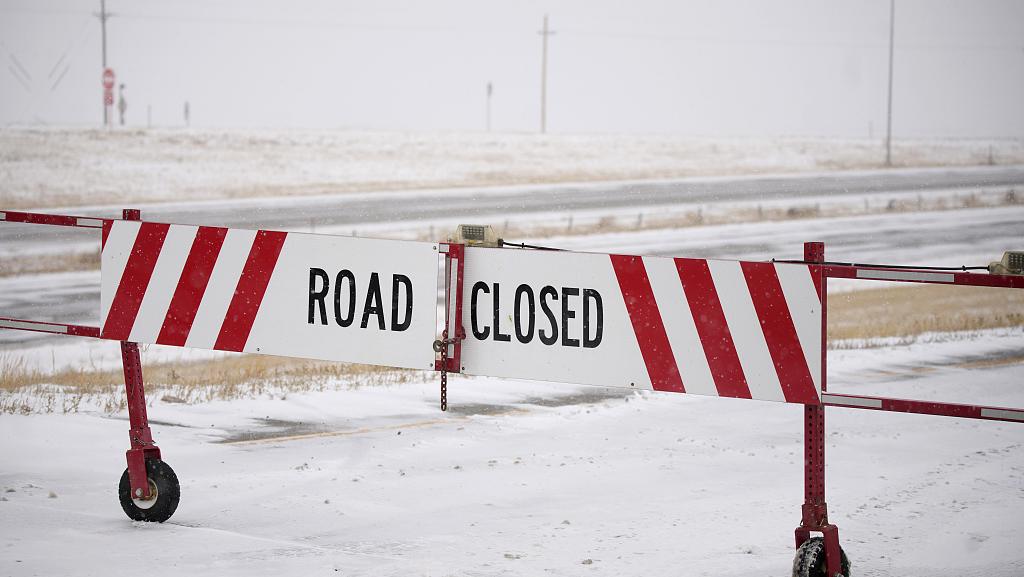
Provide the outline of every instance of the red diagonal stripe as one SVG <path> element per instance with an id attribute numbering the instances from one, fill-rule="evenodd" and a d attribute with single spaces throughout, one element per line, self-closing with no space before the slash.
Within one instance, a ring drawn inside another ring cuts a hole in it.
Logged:
<path id="1" fill-rule="evenodd" d="M 183 269 L 156 342 L 164 345 L 184 346 L 193 323 L 227 232 L 227 228 L 213 227 L 199 227 Z"/>
<path id="2" fill-rule="evenodd" d="M 150 280 L 163 243 L 169 228 L 169 224 L 151 223 L 142 223 L 109 310 L 103 329 L 103 338 L 123 341 L 128 339 Z"/>
<path id="3" fill-rule="evenodd" d="M 685 392 L 683 384 L 675 360 L 642 258 L 636 256 L 610 255 L 612 263 L 620 288 L 653 388 L 660 391 Z"/>
<path id="4" fill-rule="evenodd" d="M 795 403 L 816 404 L 820 402 L 789 311 L 789 307 L 781 288 L 774 264 L 768 263 L 742 262 L 741 267 L 771 356 L 779 378 L 786 401 Z"/>
<path id="5" fill-rule="evenodd" d="M 702 259 L 676 258 L 675 263 L 715 385 L 721 397 L 752 398 L 724 313 L 707 261 Z"/>
<path id="6" fill-rule="evenodd" d="M 106 244 L 113 221 L 108 219 L 104 219 L 101 231 L 101 253 Z"/>
<path id="7" fill-rule="evenodd" d="M 818 296 L 820 301 L 822 296 L 821 293 L 821 288 L 823 272 L 823 268 L 819 265 L 809 265 L 808 268 L 812 281 L 815 287 L 815 291 Z"/>
<path id="8" fill-rule="evenodd" d="M 274 269 L 287 233 L 260 230 L 256 236 L 229 306 L 214 348 L 219 350 L 234 351 L 242 351 L 245 345 Z"/>

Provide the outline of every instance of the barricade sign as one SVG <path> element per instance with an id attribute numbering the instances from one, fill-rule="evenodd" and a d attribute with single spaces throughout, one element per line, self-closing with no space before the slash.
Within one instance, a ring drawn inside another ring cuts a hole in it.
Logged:
<path id="1" fill-rule="evenodd" d="M 178 480 L 151 436 L 138 342 L 435 370 L 440 371 L 440 407 L 446 409 L 448 372 L 804 403 L 804 502 L 795 535 L 794 575 L 849 575 L 849 565 L 840 546 L 837 526 L 829 521 L 825 493 L 825 407 L 830 406 L 1024 423 L 1024 409 L 844 394 L 828 391 L 824 344 L 827 340 L 827 278 L 839 278 L 1024 289 L 1024 252 L 1009 252 L 985 274 L 939 268 L 825 262 L 823 243 L 805 243 L 803 261 L 759 262 L 649 257 L 536 250 L 505 250 L 453 243 L 440 244 L 139 222 L 139 211 L 127 209 L 123 220 L 0 211 L 0 221 L 102 229 L 101 327 L 0 317 L 0 328 L 121 341 L 131 444 L 118 491 L 122 509 L 133 520 L 165 521 L 175 512 L 179 497 Z M 444 322 L 438 335 L 439 259 L 444 258 Z M 486 240 L 482 227 L 471 227 L 478 240 Z"/>
<path id="2" fill-rule="evenodd" d="M 807 265 L 561 252 L 471 248 L 466 249 L 462 322 L 466 329 L 461 361 L 463 373 L 801 403 L 819 403 L 821 387 L 821 305 L 816 287 L 822 272 Z"/>
<path id="3" fill-rule="evenodd" d="M 101 271 L 101 337 L 114 340 L 424 369 L 434 368 L 433 342 L 436 330 L 437 245 L 431 243 L 355 238 L 324 235 L 162 224 L 146 222 L 114 221 L 104 236 Z"/>

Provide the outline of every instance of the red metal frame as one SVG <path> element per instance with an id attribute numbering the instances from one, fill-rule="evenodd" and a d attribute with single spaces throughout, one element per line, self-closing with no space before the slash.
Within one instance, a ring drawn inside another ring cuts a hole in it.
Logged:
<path id="1" fill-rule="evenodd" d="M 940 402 L 830 393 L 826 394 L 823 386 L 822 404 L 827 406 L 947 416 L 961 418 L 1015 422 L 1024 422 L 1024 409 Z M 940 271 L 906 268 L 895 269 L 860 265 L 826 265 L 822 267 L 823 273 L 823 287 L 825 278 L 838 278 L 898 282 L 1024 289 L 1024 276 L 999 275 L 949 271 Z"/>
<path id="2" fill-rule="evenodd" d="M 146 459 L 161 459 L 160 450 L 154 442 L 148 420 L 141 360 L 137 343 L 126 341 L 120 341 L 130 428 L 129 434 L 130 446 L 126 453 L 127 466 L 132 496 L 138 499 L 151 499 L 152 495 L 146 471 Z M 141 212 L 136 209 L 123 209 L 123 220 L 141 220 Z"/>
<path id="3" fill-rule="evenodd" d="M 0 328 L 12 329 L 55 334 L 64 334 L 74 336 L 82 336 L 87 337 L 100 338 L 100 331 L 98 327 L 28 320 L 0 317 Z"/>
<path id="4" fill-rule="evenodd" d="M 127 466 L 132 495 L 138 499 L 151 499 L 150 485 L 147 481 L 146 459 L 161 459 L 160 450 L 154 442 L 148 420 L 140 355 L 137 343 L 122 340 L 121 347 L 130 429 L 129 433 L 130 447 L 126 453 Z"/>
<path id="5" fill-rule="evenodd" d="M 101 246 L 104 246 L 114 219 L 68 215 L 56 215 L 40 213 L 33 213 L 14 211 L 0 211 L 0 222 L 4 221 L 9 222 L 85 228 L 102 229 Z M 125 215 L 130 210 L 136 214 L 140 211 L 133 209 L 126 209 Z M 124 220 L 139 220 L 137 219 L 128 219 Z"/>
<path id="6" fill-rule="evenodd" d="M 825 406 L 937 415 L 965 418 L 1014 422 L 1024 422 L 1024 409 L 948 403 L 941 402 L 831 393 L 827 392 L 827 278 L 833 278 L 1008 288 L 1024 288 L 1024 276 L 999 275 L 906 268 L 889 268 L 874 266 L 825 264 L 813 267 L 813 263 L 824 263 L 824 243 L 814 242 L 804 244 L 804 261 L 811 264 L 812 274 L 820 275 L 819 292 L 822 308 L 822 345 L 821 404 L 805 406 L 805 501 L 802 507 L 801 525 L 794 531 L 797 549 L 809 539 L 812 532 L 819 532 L 824 536 L 827 575 L 839 575 L 841 571 L 841 558 L 838 529 L 834 524 L 829 523 L 825 498 Z"/>
<path id="7" fill-rule="evenodd" d="M 932 270 L 905 268 L 896 269 L 856 265 L 825 265 L 823 269 L 825 277 L 836 278 L 847 278 L 861 280 L 872 280 L 954 285 L 1011 288 L 1024 288 L 1024 276 L 1020 276 L 971 273 L 967 272 L 939 272 Z"/>
<path id="8" fill-rule="evenodd" d="M 935 415 L 974 419 L 1013 422 L 1024 422 L 1024 409 L 972 405 L 881 397 L 828 393 L 822 394 L 822 405 L 841 407 Z"/>
<path id="9" fill-rule="evenodd" d="M 12 211 L 0 211 L 0 221 L 15 222 L 21 223 L 76 227 L 100 229 L 112 222 L 112 219 L 64 215 L 55 215 L 39 213 L 32 213 Z"/>
<path id="10" fill-rule="evenodd" d="M 841 573 L 841 558 L 838 527 L 828 521 L 827 506 L 825 498 L 825 407 L 821 405 L 804 405 L 805 452 L 805 500 L 802 508 L 801 523 L 795 531 L 795 540 L 797 549 L 808 540 L 812 532 L 820 532 L 823 536 L 825 546 L 827 575 L 833 576 Z M 827 278 L 817 266 L 810 271 L 821 276 L 818 288 L 822 310 L 821 319 L 821 390 L 824 395 L 827 385 Z M 804 260 L 810 262 L 824 262 L 824 242 L 804 243 Z"/>
<path id="11" fill-rule="evenodd" d="M 132 495 L 138 499 L 148 499 L 152 497 L 150 485 L 147 480 L 146 459 L 161 459 L 160 450 L 154 442 L 148 420 L 141 361 L 137 343 L 121 341 L 121 350 L 130 427 L 129 433 L 130 447 L 125 453 Z M 0 211 L 0 221 L 98 229 L 102 229 L 102 242 L 107 238 L 113 219 L 7 211 Z M 0 328 L 98 338 L 102 338 L 98 327 L 0 317 Z M 123 220 L 141 220 L 140 211 L 136 209 L 124 209 Z"/>
<path id="12" fill-rule="evenodd" d="M 462 322 L 464 262 L 465 256 L 465 245 L 453 243 L 441 243 L 439 251 L 445 255 L 445 327 L 442 333 L 442 339 L 448 348 L 447 355 L 447 366 L 442 367 L 441 360 L 435 360 L 435 370 L 458 373 L 462 371 L 461 360 L 462 341 L 467 337 Z"/>
<path id="13" fill-rule="evenodd" d="M 98 229 L 102 229 L 102 239 L 105 240 L 113 220 L 93 217 L 87 217 L 68 215 L 59 215 L 13 211 L 0 211 L 0 222 L 8 222 Z M 98 327 L 3 317 L 0 317 L 0 328 L 57 334 L 63 334 L 96 338 L 101 338 L 100 331 Z M 138 215 L 137 209 L 134 214 Z"/>

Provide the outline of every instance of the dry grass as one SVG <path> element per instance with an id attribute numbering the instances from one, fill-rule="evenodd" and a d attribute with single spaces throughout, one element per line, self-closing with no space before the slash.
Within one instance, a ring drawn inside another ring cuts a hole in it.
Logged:
<path id="1" fill-rule="evenodd" d="M 37 256 L 14 256 L 4 257 L 0 262 L 0 277 L 8 277 L 24 275 L 63 272 L 73 272 L 89 270 L 98 270 L 100 266 L 100 254 L 97 246 L 97 251 L 63 254 L 47 254 L 44 259 Z"/>
<path id="2" fill-rule="evenodd" d="M 195 403 L 270 395 L 284 397 L 290 392 L 397 385 L 409 381 L 415 373 L 410 371 L 363 365 L 325 362 L 258 355 L 243 355 L 210 360 L 181 363 L 158 363 L 145 365 L 144 374 L 149 400 L 157 399 L 174 403 Z M 79 369 L 48 373 L 28 368 L 20 358 L 0 357 L 0 413 L 75 412 L 86 405 L 108 413 L 125 409 L 122 371 Z"/>
<path id="3" fill-rule="evenodd" d="M 491 225 L 500 237 L 507 239 L 518 238 L 542 238 L 672 229 L 700 226 L 782 221 L 927 211 L 941 211 L 988 207 L 1014 206 L 1024 202 L 1024 198 L 1013 189 L 990 189 L 937 197 L 893 198 L 881 203 L 848 202 L 822 205 L 818 203 L 799 204 L 783 207 L 774 206 L 766 207 L 760 205 L 726 210 L 706 209 L 699 207 L 683 211 L 651 214 L 637 213 L 579 219 L 569 216 L 562 221 L 533 224 L 529 221 L 521 222 L 505 221 L 480 223 Z M 447 238 L 446 231 L 431 229 L 417 235 L 418 240 L 443 243 Z"/>
<path id="4" fill-rule="evenodd" d="M 830 295 L 828 302 L 829 337 L 832 346 L 837 346 L 836 341 L 856 341 L 861 344 L 872 340 L 894 338 L 908 340 L 925 333 L 940 333 L 974 331 L 996 328 L 1024 326 L 1024 290 L 980 287 L 929 285 L 921 284 Z"/>
<path id="5" fill-rule="evenodd" d="M 912 342 L 925 333 L 959 333 L 1006 327 L 1024 327 L 1024 290 L 928 285 L 910 285 L 831 295 L 828 302 L 830 348 L 855 348 L 891 345 L 894 338 L 899 342 Z M 420 378 L 419 372 L 361 365 L 284 358 L 261 355 L 238 355 L 203 361 L 147 364 L 144 371 L 149 399 L 175 403 L 195 403 L 265 396 L 284 397 L 290 393 L 370 386 L 391 386 Z M 87 409 L 113 413 L 125 409 L 122 372 L 83 368 L 52 373 L 30 368 L 19 357 L 0 357 L 0 414 L 69 413 Z"/>

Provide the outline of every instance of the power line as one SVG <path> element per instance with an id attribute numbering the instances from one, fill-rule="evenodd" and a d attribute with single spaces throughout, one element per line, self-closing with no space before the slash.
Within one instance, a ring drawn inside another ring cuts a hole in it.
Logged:
<path id="1" fill-rule="evenodd" d="M 200 17 L 196 16 L 163 15 L 129 12 L 119 12 L 118 17 L 127 19 L 150 20 L 166 22 L 205 23 L 214 23 L 240 25 L 308 28 L 339 29 L 372 32 L 376 31 L 385 32 L 428 32 L 449 33 L 460 29 L 452 26 L 394 25 L 371 25 L 367 24 L 357 25 L 347 22 L 331 20 L 271 19 L 237 17 L 205 16 Z M 461 30 L 474 30 L 465 27 Z"/>
<path id="2" fill-rule="evenodd" d="M 116 13 L 108 12 L 108 17 L 143 20 L 192 23 L 218 23 L 263 26 L 338 29 L 372 32 L 436 32 L 441 33 L 460 32 L 485 34 L 489 36 L 496 34 L 522 37 L 525 33 L 502 29 L 489 29 L 483 32 L 479 27 L 351 24 L 346 22 L 328 20 L 272 19 L 208 16 L 201 17 L 153 14 L 120 11 Z M 560 28 L 558 34 L 577 37 L 614 39 L 679 41 L 705 45 L 751 46 L 767 46 L 857 48 L 887 48 L 888 44 L 881 40 L 810 40 L 767 38 L 733 38 L 713 36 L 640 32 L 616 32 L 578 28 Z M 914 41 L 903 40 L 899 50 L 998 51 L 1020 52 L 1024 44 L 1009 42 L 1002 43 L 990 42 L 979 43 Z M 97 12 L 0 7 L 0 13 L 41 15 L 98 16 Z"/>

